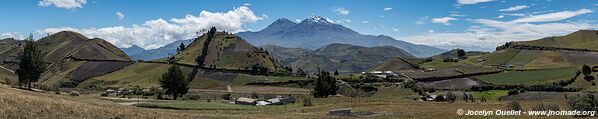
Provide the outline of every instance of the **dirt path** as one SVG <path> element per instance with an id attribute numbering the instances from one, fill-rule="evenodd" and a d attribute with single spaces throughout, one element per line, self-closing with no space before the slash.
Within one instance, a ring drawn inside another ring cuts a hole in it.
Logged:
<path id="1" fill-rule="evenodd" d="M 4 69 L 12 73 L 16 73 L 15 72 L 11 70 L 0 65 L 0 69 Z"/>

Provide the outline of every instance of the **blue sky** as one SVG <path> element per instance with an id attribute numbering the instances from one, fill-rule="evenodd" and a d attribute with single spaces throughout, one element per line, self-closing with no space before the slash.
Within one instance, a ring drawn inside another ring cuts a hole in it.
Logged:
<path id="1" fill-rule="evenodd" d="M 147 49 L 153 49 L 175 41 L 195 37 L 195 31 L 216 25 L 220 29 L 235 32 L 261 30 L 278 18 L 286 18 L 293 21 L 302 20 L 313 14 L 327 18 L 331 21 L 343 25 L 363 34 L 376 35 L 386 35 L 402 40 L 417 44 L 425 44 L 445 49 L 462 48 L 469 50 L 492 50 L 497 45 L 509 41 L 528 40 L 557 35 L 562 35 L 582 29 L 598 29 L 598 17 L 596 13 L 598 6 L 598 0 L 440 0 L 434 1 L 412 0 L 379 0 L 375 1 L 355 0 L 214 0 L 182 0 L 178 1 L 148 0 L 141 1 L 105 0 L 5 0 L 0 2 L 0 14 L 5 15 L 0 21 L 0 38 L 11 37 L 21 38 L 32 32 L 37 38 L 63 30 L 71 30 L 79 32 L 89 37 L 98 37 L 103 38 L 119 47 L 129 47 L 135 44 Z"/>

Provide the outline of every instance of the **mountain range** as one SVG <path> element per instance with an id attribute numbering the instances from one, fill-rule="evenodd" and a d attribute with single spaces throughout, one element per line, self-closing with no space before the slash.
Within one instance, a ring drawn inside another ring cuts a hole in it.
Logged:
<path id="1" fill-rule="evenodd" d="M 364 35 L 338 24 L 333 23 L 320 16 L 311 16 L 299 23 L 296 23 L 284 18 L 279 19 L 260 31 L 254 32 L 241 32 L 236 34 L 238 35 L 250 43 L 257 46 L 272 44 L 284 47 L 295 48 L 316 49 L 332 43 L 342 43 L 360 46 L 370 47 L 379 46 L 394 46 L 404 50 L 411 54 L 415 55 L 417 57 L 426 57 L 438 54 L 444 52 L 445 50 L 425 45 L 418 45 L 392 38 L 392 37 L 381 35 L 376 36 L 372 35 Z"/>
<path id="2" fill-rule="evenodd" d="M 179 40 L 161 47 L 154 49 L 146 50 L 138 46 L 134 45 L 128 48 L 121 48 L 125 53 L 135 60 L 153 60 L 162 58 L 176 54 L 177 48 L 179 48 L 180 44 L 182 43 L 186 45 L 188 45 L 193 41 L 190 39 L 188 40 Z"/>

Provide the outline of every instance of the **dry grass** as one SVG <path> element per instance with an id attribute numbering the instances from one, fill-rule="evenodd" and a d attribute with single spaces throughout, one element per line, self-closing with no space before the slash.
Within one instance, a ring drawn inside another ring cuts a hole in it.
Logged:
<path id="1" fill-rule="evenodd" d="M 93 99 L 89 97 L 74 97 L 63 95 L 50 94 L 16 89 L 10 88 L 3 85 L 0 89 L 0 114 L 0 118 L 8 119 L 21 118 L 54 118 L 58 119 L 65 118 L 189 118 L 182 115 L 167 113 L 140 108 L 118 105 L 114 103 L 97 99 Z"/>

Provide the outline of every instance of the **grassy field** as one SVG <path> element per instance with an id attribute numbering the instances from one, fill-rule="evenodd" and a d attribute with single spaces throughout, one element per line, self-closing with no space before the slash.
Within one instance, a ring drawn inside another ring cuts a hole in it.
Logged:
<path id="1" fill-rule="evenodd" d="M 472 94 L 476 100 L 480 100 L 482 97 L 489 101 L 498 101 L 499 97 L 504 96 L 508 94 L 508 91 L 506 90 L 489 90 L 491 91 L 474 92 Z"/>
<path id="2" fill-rule="evenodd" d="M 581 92 L 585 92 L 596 93 L 598 92 L 598 86 L 596 85 L 592 85 L 593 82 L 595 84 L 598 83 L 598 81 L 597 80 L 593 80 L 589 81 L 585 80 L 583 75 L 581 75 L 577 77 L 577 78 L 573 83 L 566 86 L 568 88 L 580 88 L 581 90 Z"/>
<path id="3" fill-rule="evenodd" d="M 418 65 L 421 66 L 419 67 L 426 68 L 443 69 L 450 68 L 454 67 L 461 66 L 461 64 L 454 62 L 444 62 L 441 60 L 434 60 L 434 61 L 423 63 Z"/>
<path id="4" fill-rule="evenodd" d="M 141 103 L 139 104 L 135 104 L 135 106 L 141 107 L 162 108 L 173 108 L 191 110 L 253 110 L 258 109 L 258 107 L 245 105 L 239 105 L 223 102 L 210 102 L 200 101 L 178 100 L 157 100 L 159 101 L 154 101 Z"/>
<path id="5" fill-rule="evenodd" d="M 559 68 L 557 69 L 546 69 L 540 70 L 518 71 L 509 71 L 505 73 L 492 74 L 479 76 L 474 77 L 478 79 L 485 82 L 500 85 L 517 85 L 522 84 L 526 85 L 533 84 L 546 84 L 561 80 L 571 79 L 576 73 L 578 69 L 576 68 Z"/>
<path id="6" fill-rule="evenodd" d="M 86 88 L 94 86 L 101 87 L 131 87 L 135 86 L 146 87 L 158 86 L 161 75 L 166 72 L 170 65 L 165 64 L 153 63 L 137 63 L 128 66 L 120 70 L 104 75 L 97 77 L 92 78 L 85 81 L 78 85 L 79 88 Z M 191 68 L 181 66 L 180 68 L 182 69 L 184 74 L 187 74 L 193 71 Z"/>
<path id="7" fill-rule="evenodd" d="M 487 100 L 490 102 L 483 102 L 467 103 L 462 100 L 458 100 L 454 103 L 442 102 L 425 102 L 413 100 L 419 96 L 407 89 L 397 88 L 381 88 L 378 93 L 371 97 L 355 98 L 340 96 L 332 96 L 328 98 L 311 98 L 313 106 L 304 107 L 302 98 L 295 104 L 283 106 L 250 107 L 246 106 L 229 104 L 216 101 L 209 102 L 199 101 L 186 101 L 180 100 L 154 101 L 156 100 L 146 101 L 152 104 L 159 104 L 160 106 L 179 107 L 185 107 L 193 110 L 151 109 L 117 104 L 107 100 L 101 100 L 96 95 L 68 96 L 64 94 L 60 95 L 47 93 L 40 93 L 4 87 L 0 87 L 0 106 L 5 107 L 0 109 L 0 118 L 261 118 L 288 118 L 292 119 L 299 118 L 537 118 L 539 117 L 521 116 L 460 116 L 455 113 L 458 109 L 469 110 L 502 110 L 506 109 L 506 102 Z M 370 115 L 360 115 L 353 117 L 342 117 L 328 116 L 327 114 L 330 109 L 351 108 L 353 112 L 359 114 L 370 113 Z M 524 110 L 528 110 L 533 106 L 541 103 L 536 101 L 520 101 Z M 556 104 L 566 110 L 566 103 L 562 101 L 542 101 L 543 104 Z M 552 116 L 547 118 L 567 118 L 560 116 Z M 489 93 L 481 95 L 496 95 L 499 93 Z"/>

